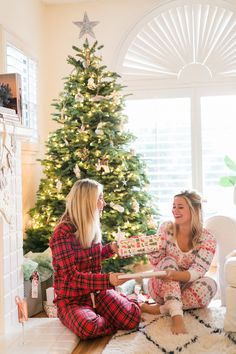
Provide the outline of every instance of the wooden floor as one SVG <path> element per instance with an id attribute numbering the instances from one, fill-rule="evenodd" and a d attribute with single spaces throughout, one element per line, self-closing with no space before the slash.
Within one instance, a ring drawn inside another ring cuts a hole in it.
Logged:
<path id="1" fill-rule="evenodd" d="M 84 341 L 80 341 L 76 348 L 75 348 L 71 354 L 101 354 L 103 350 L 108 342 L 110 340 L 111 336 L 107 336 L 105 337 L 94 339 Z M 46 313 L 44 312 L 43 312 L 31 317 L 47 317 Z"/>
<path id="2" fill-rule="evenodd" d="M 110 340 L 111 336 L 106 336 L 108 337 L 105 337 L 94 339 L 84 341 L 80 341 L 80 342 L 77 347 L 76 347 L 72 353 L 73 354 L 98 354 L 102 353 L 102 352 L 109 340 Z"/>

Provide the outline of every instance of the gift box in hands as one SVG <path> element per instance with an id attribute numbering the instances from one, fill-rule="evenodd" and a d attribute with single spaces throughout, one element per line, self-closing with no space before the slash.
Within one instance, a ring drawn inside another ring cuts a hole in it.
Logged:
<path id="1" fill-rule="evenodd" d="M 118 252 L 119 252 L 120 257 L 129 257 L 134 255 L 151 253 L 157 250 L 160 246 L 160 236 L 156 234 L 152 235 L 147 236 L 147 235 L 134 236 L 127 238 L 117 240 L 117 243 L 119 248 Z"/>

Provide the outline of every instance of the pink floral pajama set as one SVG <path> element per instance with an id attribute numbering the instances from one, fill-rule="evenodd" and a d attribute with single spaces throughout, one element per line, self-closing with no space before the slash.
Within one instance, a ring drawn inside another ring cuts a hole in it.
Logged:
<path id="1" fill-rule="evenodd" d="M 154 266 L 154 271 L 170 269 L 181 271 L 189 271 L 190 275 L 190 279 L 187 283 L 175 281 L 164 281 L 159 278 L 150 278 L 148 285 L 149 295 L 160 305 L 160 312 L 163 314 L 169 314 L 172 316 L 184 314 L 182 310 L 206 307 L 215 295 L 217 287 L 216 282 L 211 278 L 204 275 L 209 269 L 216 250 L 216 239 L 208 230 L 204 229 L 200 238 L 192 250 L 185 252 L 181 251 L 175 238 L 170 230 L 170 222 L 165 222 L 159 227 L 159 232 L 161 239 L 160 248 L 155 252 L 149 255 L 149 262 Z"/>

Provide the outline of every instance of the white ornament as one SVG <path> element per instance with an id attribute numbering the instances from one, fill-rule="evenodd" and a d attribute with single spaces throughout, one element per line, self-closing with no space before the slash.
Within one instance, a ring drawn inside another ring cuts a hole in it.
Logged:
<path id="1" fill-rule="evenodd" d="M 59 179 L 56 183 L 56 189 L 59 191 L 57 192 L 61 192 L 62 187 L 62 183 Z"/>
<path id="2" fill-rule="evenodd" d="M 108 77 L 103 77 L 101 78 L 101 82 L 108 82 L 109 83 L 113 81 L 114 79 L 110 76 L 111 77 L 106 76 Z M 102 58 L 101 59 L 102 61 Z"/>
<path id="3" fill-rule="evenodd" d="M 101 167 L 104 171 L 105 173 L 109 173 L 110 172 L 110 168 L 109 168 L 108 164 L 104 164 L 106 165 L 101 165 Z"/>
<path id="4" fill-rule="evenodd" d="M 78 102 L 82 103 L 84 101 L 84 97 L 78 90 L 78 92 L 75 96 L 75 100 Z"/>
<path id="5" fill-rule="evenodd" d="M 96 95 L 90 99 L 95 102 L 99 102 L 104 99 L 105 99 L 105 97 L 100 95 Z"/>
<path id="6" fill-rule="evenodd" d="M 139 207 L 140 209 L 139 204 L 135 198 L 132 203 L 132 208 L 135 212 L 139 212 Z"/>
<path id="7" fill-rule="evenodd" d="M 119 92 L 118 91 L 114 91 L 110 94 L 109 98 L 113 100 L 114 103 L 118 105 L 119 104 L 121 103 L 121 96 Z"/>
<path id="8" fill-rule="evenodd" d="M 73 168 L 73 170 L 78 180 L 79 179 L 80 179 L 81 174 L 80 173 L 80 169 L 76 163 L 74 170 Z"/>
<path id="9" fill-rule="evenodd" d="M 123 213 L 125 209 L 123 209 L 125 208 L 119 205 L 120 204 L 115 204 L 112 202 L 110 202 L 110 207 L 115 210 L 121 213 Z"/>
<path id="10" fill-rule="evenodd" d="M 104 135 L 104 131 L 103 130 L 106 124 L 107 123 L 101 122 L 97 125 L 97 127 L 95 131 L 96 134 L 99 135 Z"/>
<path id="11" fill-rule="evenodd" d="M 104 135 L 104 131 L 101 129 L 96 129 L 95 132 L 97 135 Z"/>
<path id="12" fill-rule="evenodd" d="M 110 171 L 110 169 L 107 162 L 101 163 L 100 159 L 98 159 L 98 163 L 94 166 L 96 166 L 96 170 L 101 172 L 102 168 L 105 173 L 109 173 Z"/>
<path id="13" fill-rule="evenodd" d="M 89 78 L 88 80 L 87 87 L 92 90 L 96 89 L 96 85 L 93 78 Z"/>
<path id="14" fill-rule="evenodd" d="M 101 170 L 101 166 L 100 159 L 98 159 L 98 163 L 94 166 L 96 166 L 96 170 L 99 171 Z"/>

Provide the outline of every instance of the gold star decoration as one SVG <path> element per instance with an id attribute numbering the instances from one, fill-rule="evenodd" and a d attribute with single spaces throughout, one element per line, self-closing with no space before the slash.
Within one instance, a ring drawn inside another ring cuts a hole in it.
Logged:
<path id="1" fill-rule="evenodd" d="M 97 25 L 100 22 L 98 21 L 89 21 L 89 19 L 87 14 L 85 11 L 83 21 L 72 22 L 75 24 L 75 25 L 81 28 L 80 32 L 79 37 L 80 38 L 85 35 L 87 34 L 95 38 L 95 35 L 93 31 L 93 27 Z"/>

